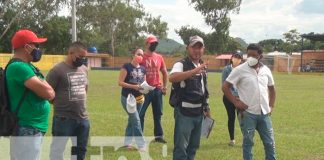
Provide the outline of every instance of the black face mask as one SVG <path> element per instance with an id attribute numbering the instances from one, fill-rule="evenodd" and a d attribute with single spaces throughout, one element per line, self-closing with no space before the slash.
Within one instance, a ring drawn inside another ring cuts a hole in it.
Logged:
<path id="1" fill-rule="evenodd" d="M 154 52 L 156 49 L 158 45 L 158 43 L 156 42 L 152 43 L 151 42 L 149 49 L 151 52 Z"/>
<path id="2" fill-rule="evenodd" d="M 40 61 L 40 60 L 42 56 L 42 52 L 38 49 L 33 49 L 31 53 L 32 59 L 33 57 L 32 62 L 36 62 Z"/>
<path id="3" fill-rule="evenodd" d="M 79 58 L 81 57 L 76 57 L 76 59 L 77 60 L 73 61 L 73 66 L 78 67 L 79 67 L 83 65 L 87 66 L 87 58 L 85 57 Z"/>

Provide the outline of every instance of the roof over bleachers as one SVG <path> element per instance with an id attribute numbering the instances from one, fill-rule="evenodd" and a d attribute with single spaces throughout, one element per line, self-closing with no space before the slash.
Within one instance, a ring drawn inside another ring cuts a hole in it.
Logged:
<path id="1" fill-rule="evenodd" d="M 307 39 L 311 40 L 312 41 L 324 41 L 324 34 L 315 34 L 312 32 L 313 33 L 306 34 L 302 34 L 301 37 Z"/>

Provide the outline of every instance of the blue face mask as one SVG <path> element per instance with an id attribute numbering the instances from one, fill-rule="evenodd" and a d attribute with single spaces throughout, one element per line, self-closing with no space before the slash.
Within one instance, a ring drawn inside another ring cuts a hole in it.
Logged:
<path id="1" fill-rule="evenodd" d="M 34 48 L 31 53 L 32 59 L 33 57 L 32 62 L 36 62 L 40 61 L 40 60 L 42 56 L 42 52 L 38 49 Z"/>

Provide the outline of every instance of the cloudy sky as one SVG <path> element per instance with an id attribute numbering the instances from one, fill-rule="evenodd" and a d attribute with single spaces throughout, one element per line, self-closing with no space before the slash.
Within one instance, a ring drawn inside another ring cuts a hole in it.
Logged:
<path id="1" fill-rule="evenodd" d="M 277 38 L 282 38 L 282 34 L 289 31 L 291 29 L 296 29 L 301 33 L 307 33 L 311 32 L 320 33 L 324 33 L 324 0 L 241 0 L 243 1 L 241 5 L 240 13 L 231 15 L 232 24 L 230 28 L 230 35 L 233 37 L 242 37 L 247 43 L 257 42 L 264 39 Z M 146 11 L 151 13 L 152 15 L 157 16 L 161 15 L 161 19 L 167 22 L 169 28 L 168 37 L 177 41 L 183 43 L 181 39 L 174 31 L 182 26 L 189 25 L 199 29 L 205 32 L 211 32 L 211 28 L 204 23 L 203 16 L 189 5 L 187 0 L 141 0 L 141 2 L 144 6 Z"/>

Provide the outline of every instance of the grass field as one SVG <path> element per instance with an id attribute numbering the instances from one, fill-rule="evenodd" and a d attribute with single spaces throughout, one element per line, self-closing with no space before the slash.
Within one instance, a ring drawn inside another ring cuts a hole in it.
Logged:
<path id="1" fill-rule="evenodd" d="M 317 75 L 298 75 L 274 74 L 276 84 L 277 98 L 275 109 L 272 115 L 278 159 L 285 160 L 324 160 L 324 83 L 323 76 Z M 90 115 L 91 125 L 91 136 L 123 136 L 127 120 L 127 116 L 121 106 L 120 99 L 120 92 L 121 88 L 117 85 L 118 71 L 91 71 L 89 75 L 90 81 L 88 100 L 88 110 Z M 217 121 L 209 139 L 202 139 L 200 148 L 196 156 L 197 160 L 231 160 L 242 159 L 242 153 L 241 149 L 242 139 L 238 123 L 236 121 L 235 135 L 237 144 L 234 148 L 227 145 L 229 138 L 227 130 L 227 117 L 225 109 L 221 100 L 222 94 L 220 87 L 220 73 L 209 73 L 209 78 L 210 104 L 212 111 L 212 116 Z M 162 151 L 163 145 L 155 143 L 150 143 L 149 154 L 154 159 L 172 159 L 173 137 L 174 120 L 173 117 L 173 110 L 168 104 L 168 95 L 164 97 L 164 115 L 162 120 L 166 139 L 168 141 L 167 148 L 167 157 L 163 156 Z M 117 159 L 123 155 L 130 160 L 140 159 L 139 153 L 135 151 L 130 151 L 123 149 L 115 151 L 111 146 L 104 148 L 104 159 Z M 255 137 L 254 155 L 256 160 L 264 159 L 263 145 L 257 133 Z M 144 135 L 147 136 L 153 136 L 153 127 L 152 112 L 150 107 L 147 112 Z M 100 151 L 99 147 L 89 147 L 88 155 L 98 155 Z"/>

